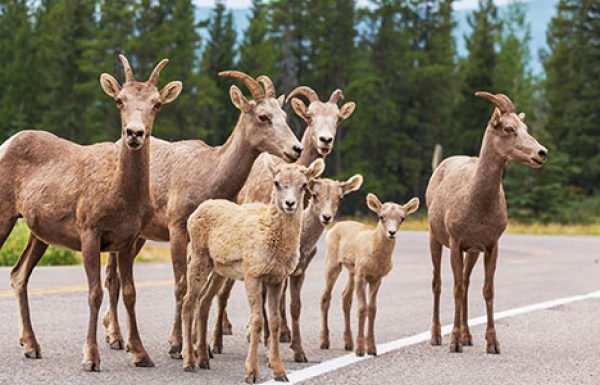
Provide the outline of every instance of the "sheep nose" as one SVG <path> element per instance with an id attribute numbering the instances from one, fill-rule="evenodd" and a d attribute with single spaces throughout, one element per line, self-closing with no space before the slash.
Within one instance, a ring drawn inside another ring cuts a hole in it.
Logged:
<path id="1" fill-rule="evenodd" d="M 142 128 L 138 128 L 135 127 L 131 128 L 127 128 L 126 131 L 126 135 L 129 137 L 134 138 L 139 137 L 143 137 L 145 133 L 145 130 Z"/>
<path id="2" fill-rule="evenodd" d="M 287 207 L 287 208 L 291 209 L 294 208 L 295 204 L 295 201 L 290 200 L 286 200 L 285 203 Z"/>
<path id="3" fill-rule="evenodd" d="M 388 233 L 390 237 L 396 236 L 395 235 L 397 231 L 388 230 Z"/>
<path id="4" fill-rule="evenodd" d="M 329 223 L 331 221 L 332 217 L 331 215 L 322 215 L 322 218 L 325 223 Z"/>
<path id="5" fill-rule="evenodd" d="M 294 144 L 293 149 L 297 154 L 298 155 L 300 155 L 303 149 L 304 148 L 300 145 L 295 145 Z"/>
<path id="6" fill-rule="evenodd" d="M 540 149 L 538 152 L 538 154 L 541 158 L 546 159 L 547 155 L 547 150 L 545 149 Z"/>
<path id="7" fill-rule="evenodd" d="M 333 137 L 329 136 L 320 136 L 319 139 L 322 142 L 326 145 L 330 145 L 333 140 Z"/>

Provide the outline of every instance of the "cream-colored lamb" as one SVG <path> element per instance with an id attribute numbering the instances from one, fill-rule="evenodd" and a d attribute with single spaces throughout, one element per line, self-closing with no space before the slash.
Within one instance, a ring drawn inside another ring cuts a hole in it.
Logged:
<path id="1" fill-rule="evenodd" d="M 241 206 L 226 200 L 209 200 L 201 204 L 188 220 L 188 231 L 190 235 L 192 250 L 187 272 L 188 288 L 183 305 L 183 357 L 185 370 L 194 370 L 196 362 L 194 351 L 198 354 L 197 360 L 200 368 L 209 369 L 209 361 L 206 337 L 207 320 L 212 300 L 227 278 L 237 280 L 244 280 L 251 313 L 250 331 L 251 335 L 249 351 L 245 365 L 246 381 L 255 383 L 259 375 L 258 354 L 259 335 L 263 324 L 263 289 L 265 289 L 268 301 L 269 337 L 269 361 L 275 380 L 287 381 L 287 377 L 280 357 L 279 346 L 280 319 L 279 306 L 283 282 L 296 268 L 299 256 L 299 244 L 302 221 L 302 202 L 309 183 L 323 172 L 324 162 L 319 158 L 307 168 L 297 164 L 282 164 L 277 166 L 267 157 L 267 161 L 273 175 L 272 201 L 268 206 Z M 192 345 L 192 317 L 194 306 L 198 306 L 198 342 L 195 350 Z"/>
<path id="2" fill-rule="evenodd" d="M 345 322 L 344 341 L 346 350 L 353 350 L 352 335 L 350 325 L 350 313 L 353 293 L 355 290 L 358 302 L 358 332 L 356 340 L 355 352 L 357 356 L 363 356 L 365 352 L 364 329 L 365 320 L 368 314 L 369 321 L 366 345 L 368 354 L 376 356 L 376 348 L 374 334 L 374 324 L 377 307 L 376 302 L 376 296 L 382 280 L 392 269 L 392 255 L 395 245 L 396 232 L 407 216 L 415 212 L 419 206 L 419 198 L 412 198 L 408 203 L 401 205 L 391 202 L 381 203 L 374 194 L 367 194 L 367 206 L 380 217 L 376 228 L 358 222 L 350 221 L 341 222 L 335 225 L 327 235 L 327 252 L 325 272 L 325 288 L 321 298 L 321 316 L 322 324 L 320 340 L 320 349 L 328 349 L 330 345 L 328 323 L 328 312 L 330 304 L 332 289 L 343 267 L 349 271 L 349 279 L 343 294 L 343 307 Z M 366 291 L 367 282 L 369 286 L 369 297 L 367 302 Z"/>

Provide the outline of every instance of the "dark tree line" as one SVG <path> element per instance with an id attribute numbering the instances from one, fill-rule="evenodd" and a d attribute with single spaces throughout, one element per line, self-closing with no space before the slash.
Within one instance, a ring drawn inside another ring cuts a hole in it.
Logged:
<path id="1" fill-rule="evenodd" d="M 222 144 L 235 124 L 239 112 L 229 102 L 228 90 L 232 80 L 217 77 L 223 69 L 239 69 L 253 75 L 268 74 L 277 84 L 279 93 L 286 93 L 298 85 L 309 85 L 326 99 L 335 88 L 343 88 L 346 98 L 357 102 L 355 114 L 340 129 L 335 152 L 328 159 L 328 174 L 344 177 L 360 171 L 365 177 L 364 191 L 373 191 L 385 199 L 404 200 L 414 195 L 423 196 L 431 170 L 431 157 L 436 143 L 442 144 L 444 157 L 456 154 L 476 155 L 492 107 L 472 94 L 478 89 L 506 93 L 526 115 L 530 129 L 551 151 L 551 160 L 544 169 L 535 171 L 514 164 L 506 172 L 506 188 L 512 215 L 526 219 L 561 220 L 568 202 L 592 198 L 600 185 L 600 131 L 597 127 L 600 103 L 600 0 L 561 0 L 548 30 L 548 51 L 543 53 L 544 76 L 533 76 L 529 64 L 533 54 L 528 48 L 531 21 L 526 18 L 526 4 L 517 2 L 497 10 L 492 0 L 479 0 L 479 7 L 468 16 L 469 30 L 464 38 L 467 52 L 462 58 L 456 52 L 453 0 L 373 0 L 370 7 L 357 7 L 355 0 L 252 0 L 248 29 L 238 36 L 232 12 L 221 2 L 214 7 L 208 20 L 198 20 L 193 0 L 40 0 L 0 0 L 0 140 L 26 128 L 44 129 L 80 143 L 113 140 L 119 136 L 119 120 L 112 101 L 102 93 L 98 84 L 99 73 L 122 74 L 116 54 L 125 53 L 132 63 L 136 77 L 143 80 L 163 56 L 171 60 L 160 79 L 183 81 L 184 91 L 176 103 L 167 106 L 156 123 L 155 135 L 170 140 L 200 138 L 211 144 Z M 346 206 L 348 213 L 363 210 L 363 196 L 356 194 Z M 304 125 L 289 115 L 299 136 Z"/>

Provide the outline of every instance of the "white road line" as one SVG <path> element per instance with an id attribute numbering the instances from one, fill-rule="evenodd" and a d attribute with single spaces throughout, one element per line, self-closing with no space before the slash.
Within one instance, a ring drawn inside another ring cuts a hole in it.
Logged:
<path id="1" fill-rule="evenodd" d="M 289 372 L 287 375 L 290 384 L 298 383 L 306 380 L 364 360 L 374 358 L 370 356 L 357 357 L 353 352 L 297 371 Z M 538 310 L 548 309 L 557 306 L 589 299 L 600 298 L 600 291 L 591 292 L 591 293 L 562 298 L 533 304 L 504 311 L 495 313 L 495 319 L 497 320 L 524 314 Z M 377 350 L 379 355 L 387 353 L 430 340 L 430 332 L 428 331 L 378 345 Z M 475 326 L 487 323 L 487 316 L 481 316 L 469 320 L 469 326 Z M 442 335 L 449 335 L 452 329 L 453 325 L 449 324 L 442 327 Z M 282 384 L 272 380 L 263 384 L 273 385 Z"/>

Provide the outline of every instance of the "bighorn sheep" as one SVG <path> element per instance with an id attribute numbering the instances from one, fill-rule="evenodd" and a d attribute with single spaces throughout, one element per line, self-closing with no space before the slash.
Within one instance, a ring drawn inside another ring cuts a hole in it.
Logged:
<path id="1" fill-rule="evenodd" d="M 356 292 L 358 303 L 358 333 L 356 339 L 355 354 L 362 357 L 365 352 L 364 329 L 365 320 L 368 316 L 368 329 L 366 341 L 366 352 L 370 355 L 377 355 L 374 334 L 374 323 L 377 309 L 376 298 L 382 279 L 392 270 L 392 255 L 395 245 L 395 237 L 400 225 L 404 222 L 405 218 L 419 208 L 419 198 L 413 198 L 404 205 L 388 202 L 382 204 L 374 194 L 368 194 L 366 201 L 369 208 L 380 217 L 376 228 L 355 221 L 347 221 L 336 224 L 327 235 L 327 252 L 325 272 L 325 286 L 321 299 L 321 325 L 320 345 L 321 349 L 328 349 L 330 345 L 328 323 L 328 314 L 333 287 L 343 267 L 347 268 L 349 275 L 348 283 L 343 293 L 343 307 L 345 323 L 344 338 L 345 350 L 353 350 L 353 344 L 350 323 L 350 314 L 353 292 Z M 368 282 L 370 288 L 368 302 L 366 296 L 366 288 Z"/>
<path id="2" fill-rule="evenodd" d="M 96 338 L 97 318 L 103 295 L 101 283 L 100 251 L 117 251 L 118 270 L 124 289 L 124 301 L 127 309 L 130 334 L 129 345 L 136 366 L 154 366 L 140 340 L 135 317 L 135 288 L 132 275 L 132 260 L 129 256 L 143 227 L 151 220 L 153 201 L 149 179 L 150 140 L 154 119 L 161 105 L 172 102 L 179 94 L 182 88 L 181 82 L 171 82 L 159 91 L 156 85 L 161 70 L 169 61 L 165 59 L 158 64 L 146 82 L 136 82 L 127 59 L 120 55 L 125 74 L 125 83 L 121 86 L 115 78 L 103 73 L 99 79 L 103 90 L 114 99 L 120 112 L 122 124 L 120 141 L 113 143 L 102 143 L 89 146 L 81 146 L 42 131 L 23 131 L 13 136 L 0 147 L 0 179 L 5 184 L 0 191 L 0 246 L 4 243 L 18 218 L 22 216 L 31 230 L 27 246 L 11 272 L 10 279 L 16 294 L 20 313 L 21 335 L 20 342 L 27 358 L 41 358 L 41 351 L 32 329 L 27 294 L 27 284 L 32 271 L 50 244 L 81 251 L 88 282 L 88 296 L 90 315 L 86 342 L 83 351 L 83 369 L 87 371 L 100 371 L 100 358 Z"/>
<path id="3" fill-rule="evenodd" d="M 276 380 L 286 381 L 287 377 L 281 361 L 279 349 L 279 307 L 281 291 L 284 280 L 295 270 L 299 256 L 299 246 L 302 218 L 302 205 L 304 192 L 312 180 L 320 175 L 324 168 L 324 162 L 319 158 L 307 168 L 294 164 L 269 165 L 273 182 L 271 203 L 265 207 L 244 207 L 225 200 L 210 200 L 200 205 L 188 220 L 192 251 L 187 271 L 188 287 L 183 306 L 183 357 L 185 370 L 194 370 L 196 358 L 192 348 L 192 315 L 197 313 L 198 340 L 197 350 L 199 367 L 209 369 L 209 361 L 206 338 L 207 320 L 212 300 L 226 279 L 244 280 L 249 304 L 252 312 L 250 327 L 250 346 L 245 366 L 246 380 L 253 383 L 257 381 L 259 372 L 257 351 L 260 331 L 263 325 L 263 288 L 267 294 L 270 336 L 269 362 Z M 199 306 L 194 313 L 194 306 Z"/>
<path id="4" fill-rule="evenodd" d="M 269 77 L 261 76 L 257 80 L 244 73 L 236 71 L 226 71 L 219 74 L 241 80 L 250 91 L 253 100 L 248 101 L 236 85 L 230 88 L 231 101 L 240 111 L 240 117 L 232 133 L 224 145 L 212 148 L 199 140 L 190 140 L 171 143 L 157 139 L 152 139 L 151 182 L 156 202 L 154 214 L 150 223 L 141 234 L 143 239 L 136 247 L 134 255 L 139 251 L 145 240 L 169 241 L 174 274 L 176 305 L 174 322 L 169 341 L 169 354 L 174 358 L 181 358 L 181 305 L 186 289 L 187 246 L 189 239 L 185 222 L 198 205 L 208 199 L 234 199 L 245 182 L 255 160 L 261 152 L 268 152 L 289 161 L 294 161 L 300 156 L 302 146 L 286 123 L 286 115 L 282 108 L 284 97 L 276 98 L 274 86 Z M 122 349 L 122 339 L 117 317 L 117 307 L 119 291 L 119 281 L 115 278 L 114 254 L 107 265 L 106 285 L 109 289 L 110 308 L 104 317 L 107 340 L 112 348 Z M 261 88 L 259 82 L 264 85 L 265 91 Z"/>
<path id="5" fill-rule="evenodd" d="M 493 317 L 494 277 L 498 251 L 498 240 L 507 226 L 507 208 L 502 183 L 503 171 L 508 161 L 515 160 L 535 168 L 541 167 L 547 159 L 547 150 L 536 141 L 528 132 L 523 113 L 517 115 L 513 104 L 507 96 L 480 91 L 474 94 L 491 102 L 495 108 L 484 135 L 479 157 L 453 156 L 443 161 L 434 171 L 426 192 L 429 222 L 430 248 L 433 265 L 433 277 L 432 286 L 434 301 L 431 345 L 441 345 L 441 329 L 439 317 L 439 304 L 441 289 L 440 265 L 443 245 L 451 249 L 451 263 L 454 279 L 454 294 L 455 308 L 454 327 L 451 335 L 450 352 L 462 352 L 462 345 L 472 345 L 472 337 L 468 327 L 467 296 L 470 275 L 480 253 L 484 252 L 485 278 L 483 292 L 487 309 L 487 327 L 486 336 L 488 353 L 500 353 Z"/>
<path id="6" fill-rule="evenodd" d="M 302 345 L 299 322 L 301 307 L 301 290 L 307 268 L 316 253 L 316 245 L 326 226 L 332 222 L 343 198 L 349 193 L 359 189 L 363 182 L 363 175 L 357 174 L 343 182 L 327 179 L 315 179 L 311 184 L 310 190 L 312 195 L 308 206 L 304 209 L 300 242 L 300 258 L 296 268 L 289 278 L 290 294 L 291 300 L 290 309 L 292 320 L 291 348 L 294 352 L 294 361 L 299 362 L 307 362 Z M 215 325 L 213 340 L 213 352 L 221 354 L 223 347 L 221 325 L 223 324 L 221 319 L 223 312 L 219 312 Z M 279 308 L 282 316 L 282 326 L 285 312 L 283 297 Z"/>
<path id="7" fill-rule="evenodd" d="M 339 107 L 337 103 L 344 98 L 343 92 L 339 89 L 334 90 L 327 102 L 322 102 L 314 90 L 306 86 L 298 86 L 288 96 L 286 101 L 291 101 L 294 112 L 308 124 L 302 139 L 303 152 L 296 162 L 301 165 L 307 166 L 315 160 L 320 158 L 324 159 L 332 151 L 338 127 L 342 122 L 350 117 L 354 111 L 356 106 L 354 102 L 348 102 Z M 264 153 L 255 162 L 247 181 L 238 195 L 237 202 L 241 204 L 260 202 L 268 204 L 270 200 L 270 185 L 273 181 L 269 170 L 264 166 L 265 162 L 261 158 L 269 155 Z M 218 297 L 218 318 L 223 320 L 222 330 L 224 334 L 232 334 L 232 326 L 228 319 L 225 307 L 235 281 L 227 281 Z M 290 331 L 287 325 L 285 309 L 285 288 L 282 297 L 282 317 L 281 342 L 290 342 Z M 309 103 L 308 108 L 298 96 L 305 96 Z M 275 162 L 281 162 L 281 159 L 274 159 Z"/>

